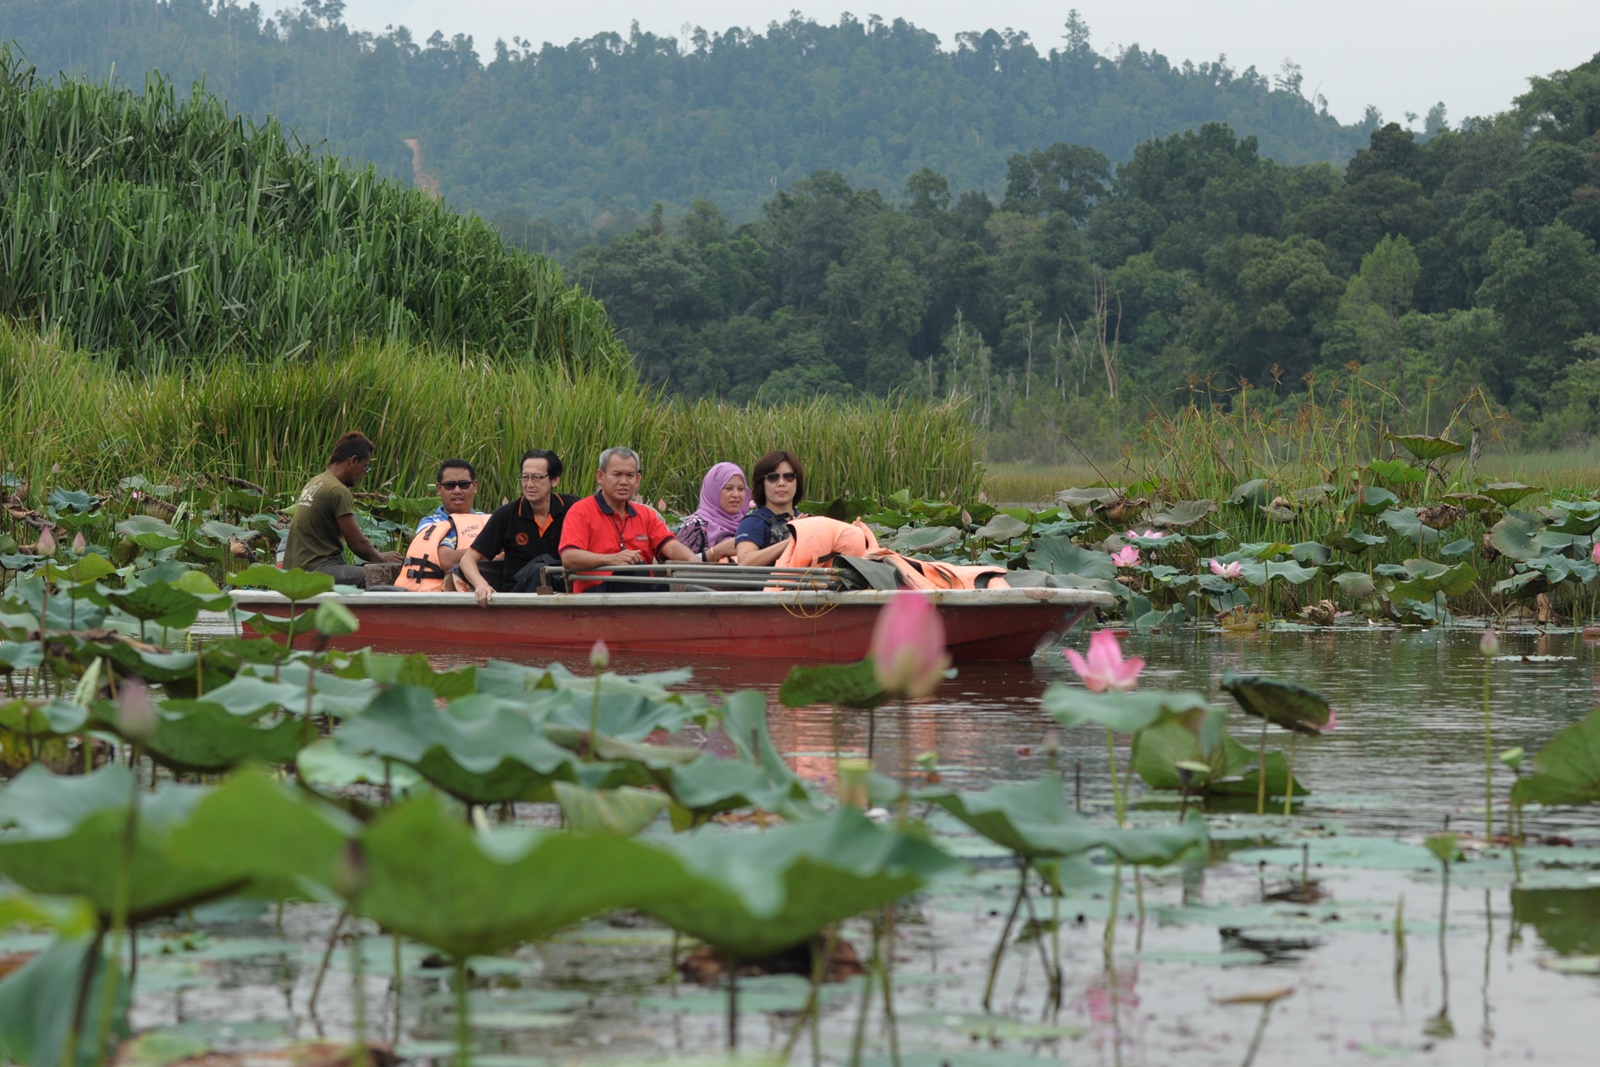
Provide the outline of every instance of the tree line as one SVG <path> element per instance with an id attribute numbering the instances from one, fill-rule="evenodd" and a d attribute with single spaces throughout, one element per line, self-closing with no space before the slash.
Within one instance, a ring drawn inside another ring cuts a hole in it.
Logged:
<path id="1" fill-rule="evenodd" d="M 1553 445 L 1583 443 L 1600 429 L 1600 65 L 1600 55 L 1580 67 L 1541 78 L 1505 113 L 1420 136 L 1393 123 L 1377 128 L 1346 166 L 1277 163 L 1222 123 L 1143 142 L 1117 167 L 1095 148 L 1063 143 L 1009 157 L 1003 197 L 965 190 L 931 167 L 917 171 L 892 198 L 833 171 L 819 171 L 768 198 L 759 220 L 733 226 L 716 204 L 698 200 L 677 220 L 657 212 L 631 233 L 576 250 L 569 269 L 605 303 L 645 374 L 685 392 L 763 399 L 832 391 L 967 393 L 999 456 L 1058 458 L 1064 429 L 1102 448 L 1115 439 L 1117 418 L 1184 404 L 1363 395 L 1423 427 L 1438 429 L 1453 405 L 1480 389 L 1487 408 L 1511 415 L 1529 442 Z"/>

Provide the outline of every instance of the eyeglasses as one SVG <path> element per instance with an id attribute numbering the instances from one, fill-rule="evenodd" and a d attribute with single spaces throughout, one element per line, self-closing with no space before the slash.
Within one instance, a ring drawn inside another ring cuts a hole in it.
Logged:
<path id="1" fill-rule="evenodd" d="M 548 480 L 550 476 L 548 474 L 538 473 L 531 474 L 525 473 L 519 476 L 519 481 L 534 483 L 540 482 Z"/>
<path id="2" fill-rule="evenodd" d="M 793 482 L 797 481 L 798 475 L 792 471 L 773 471 L 767 473 L 764 477 L 765 481 L 769 483 L 786 482 Z"/>
<path id="3" fill-rule="evenodd" d="M 442 481 L 437 484 L 439 488 L 445 490 L 464 490 L 470 488 L 475 482 L 470 479 L 465 480 L 458 480 Z"/>

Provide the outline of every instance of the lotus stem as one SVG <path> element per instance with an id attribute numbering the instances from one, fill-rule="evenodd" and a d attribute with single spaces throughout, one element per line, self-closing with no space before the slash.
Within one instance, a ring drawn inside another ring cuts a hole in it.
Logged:
<path id="1" fill-rule="evenodd" d="M 1114 956 L 1115 926 L 1118 916 L 1120 897 L 1122 859 L 1118 856 L 1114 868 L 1114 877 L 1106 926 L 1103 935 L 1103 958 L 1107 973 L 1111 975 Z"/>
<path id="2" fill-rule="evenodd" d="M 1019 871 L 1020 875 L 1018 891 L 1004 925 L 992 959 L 986 983 L 982 1005 L 987 1013 L 990 1009 L 993 991 L 1011 931 L 1022 906 L 1026 885 L 1026 863 L 1022 863 Z"/>
<path id="3" fill-rule="evenodd" d="M 353 927 L 351 968 L 354 1017 L 354 1046 L 350 1060 L 350 1067 L 368 1067 L 368 1053 L 362 941 L 359 921 Z"/>
<path id="4" fill-rule="evenodd" d="M 92 993 L 92 984 L 97 968 L 103 967 L 104 936 L 105 932 L 103 928 L 96 932 L 86 952 L 76 994 L 70 1027 L 64 1039 L 61 1067 L 77 1067 L 77 1045 L 84 1024 L 88 1001 Z M 101 981 L 110 981 L 109 971 Z"/>
<path id="5" fill-rule="evenodd" d="M 1493 794 L 1492 790 L 1494 757 L 1492 729 L 1491 684 L 1490 667 L 1493 659 L 1485 655 L 1484 660 L 1483 689 L 1485 780 L 1485 846 L 1492 846 L 1493 838 Z"/>
<path id="6" fill-rule="evenodd" d="M 1266 794 L 1266 747 L 1267 721 L 1264 717 L 1262 722 L 1260 742 L 1258 752 L 1258 816 L 1264 815 Z"/>
<path id="7" fill-rule="evenodd" d="M 1403 1003 L 1403 982 L 1407 956 L 1406 936 L 1404 925 L 1404 893 L 1398 897 L 1393 926 L 1394 956 L 1394 986 L 1397 1005 Z"/>
<path id="8" fill-rule="evenodd" d="M 594 678 L 594 689 L 591 707 L 589 739 L 587 749 L 587 758 L 591 761 L 596 759 L 597 740 L 599 736 L 598 728 L 600 707 L 602 668 L 596 668 Z"/>
<path id="9" fill-rule="evenodd" d="M 1024 900 L 1030 920 L 1036 933 L 1035 940 L 1048 984 L 1048 999 L 1051 1007 L 1060 1008 L 1062 979 L 1059 969 L 1055 965 L 1047 952 L 1042 934 L 1042 925 L 1035 911 L 1031 897 L 1025 895 Z"/>
<path id="10" fill-rule="evenodd" d="M 849 1061 L 850 1067 L 860 1067 L 865 1035 L 866 1022 L 874 989 L 874 973 L 879 964 L 878 954 L 879 950 L 875 931 L 873 954 L 867 965 L 863 980 L 863 992 L 854 1031 Z"/>
<path id="11" fill-rule="evenodd" d="M 779 1064 L 787 1064 L 802 1031 L 809 1022 L 815 1022 L 820 995 L 820 987 L 826 979 L 827 967 L 837 947 L 838 939 L 838 925 L 829 928 L 820 944 L 821 952 L 814 951 L 809 979 L 808 996 L 780 1053 Z M 818 1050 L 814 1047 L 814 1057 Z"/>
<path id="12" fill-rule="evenodd" d="M 1115 739 L 1112 731 L 1108 726 L 1106 733 L 1109 769 L 1117 825 L 1120 829 L 1124 822 L 1124 799 L 1119 782 L 1117 761 L 1115 749 Z"/>
<path id="13" fill-rule="evenodd" d="M 886 951 L 874 955 L 880 960 L 878 969 L 884 1001 L 884 1011 L 888 1034 L 892 1067 L 901 1067 L 897 1022 L 892 995 L 894 943 L 894 925 L 893 904 L 884 906 L 880 931 L 878 922 L 874 921 L 874 936 L 887 946 Z"/>
<path id="14" fill-rule="evenodd" d="M 1261 1044 L 1272 1010 L 1276 1000 L 1266 1000 L 1262 1006 L 1262 1011 L 1241 1067 L 1251 1067 Z"/>
<path id="15" fill-rule="evenodd" d="M 728 962 L 728 989 L 726 1015 L 726 1035 L 727 1047 L 731 1050 L 736 1050 L 738 1046 L 738 961 L 731 958 Z"/>
<path id="16" fill-rule="evenodd" d="M 1297 736 L 1297 732 L 1291 731 L 1290 736 L 1287 760 L 1287 771 L 1285 787 L 1283 815 L 1288 818 L 1292 813 L 1292 803 L 1295 789 L 1294 770 L 1294 762 Z"/>
<path id="17" fill-rule="evenodd" d="M 112 1018 L 115 1008 L 115 969 L 119 964 L 122 948 L 122 941 L 127 927 L 130 902 L 133 863 L 140 804 L 140 791 L 136 775 L 134 774 L 128 815 L 124 823 L 118 863 L 117 878 L 113 893 L 111 962 L 102 985 L 94 1060 L 97 1064 L 102 1062 L 110 1035 Z M 139 746 L 135 742 L 133 748 L 136 760 Z"/>
<path id="18" fill-rule="evenodd" d="M 391 936 L 392 946 L 393 987 L 395 995 L 394 1023 L 391 1041 L 394 1045 L 399 1045 L 402 1013 L 403 981 L 401 942 L 400 934 L 396 933 Z"/>
<path id="19" fill-rule="evenodd" d="M 330 933 L 310 994 L 308 1010 L 314 1016 L 322 985 L 326 975 L 336 943 L 338 935 L 344 923 L 349 916 L 349 907 L 342 908 Z"/>
<path id="20" fill-rule="evenodd" d="M 455 961 L 456 995 L 456 1020 L 455 1033 L 457 1048 L 457 1058 L 455 1067 L 469 1067 L 471 1051 L 471 1034 L 469 1016 L 468 975 L 465 958 L 459 956 Z"/>

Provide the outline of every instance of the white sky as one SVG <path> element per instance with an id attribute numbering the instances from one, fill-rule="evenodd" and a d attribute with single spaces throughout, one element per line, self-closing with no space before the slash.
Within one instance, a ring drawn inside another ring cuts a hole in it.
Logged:
<path id="1" fill-rule="evenodd" d="M 1059 45 L 1067 11 L 1075 6 L 1092 29 L 1091 45 L 1103 55 L 1134 42 L 1176 63 L 1210 61 L 1225 53 L 1232 67 L 1276 75 L 1287 57 L 1302 67 L 1305 94 L 1323 93 L 1333 113 L 1346 123 L 1359 119 L 1367 103 L 1377 104 L 1387 119 L 1402 122 L 1407 111 L 1423 115 L 1437 101 L 1445 102 L 1452 125 L 1466 117 L 1501 112 L 1527 87 L 1527 78 L 1578 65 L 1600 51 L 1600 0 L 1347 0 L 1313 5 L 1302 0 L 998 0 L 978 4 L 931 0 L 893 5 L 877 0 L 855 7 L 833 0 L 826 6 L 802 6 L 795 0 L 598 0 L 573 4 L 515 0 L 347 0 L 345 23 L 378 33 L 391 24 L 405 24 L 420 41 L 437 29 L 472 34 L 479 54 L 488 60 L 496 37 L 565 43 L 606 31 L 627 32 L 633 19 L 657 35 L 679 36 L 685 22 L 717 33 L 737 25 L 763 31 L 770 21 L 785 21 L 794 7 L 821 23 L 832 24 L 845 9 L 864 22 L 871 13 L 892 22 L 897 16 L 936 34 L 948 49 L 959 31 L 1010 28 L 1027 31 L 1041 53 Z"/>

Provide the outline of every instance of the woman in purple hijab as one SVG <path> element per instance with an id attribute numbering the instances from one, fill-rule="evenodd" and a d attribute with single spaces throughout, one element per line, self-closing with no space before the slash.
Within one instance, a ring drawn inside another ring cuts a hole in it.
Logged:
<path id="1" fill-rule="evenodd" d="M 676 538 L 692 551 L 698 552 L 710 563 L 734 557 L 734 533 L 740 521 L 748 512 L 751 498 L 746 477 L 738 464 L 722 462 L 713 466 L 706 474 L 701 487 L 698 509 L 684 518 L 675 532 Z"/>

